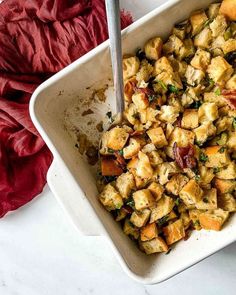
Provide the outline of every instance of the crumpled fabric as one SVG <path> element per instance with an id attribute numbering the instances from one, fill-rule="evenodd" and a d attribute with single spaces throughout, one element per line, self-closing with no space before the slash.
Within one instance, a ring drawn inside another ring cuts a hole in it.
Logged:
<path id="1" fill-rule="evenodd" d="M 8 212 L 16 209 L 27 203 L 41 192 L 46 182 L 46 173 L 52 161 L 52 155 L 32 123 L 29 114 L 29 101 L 32 93 L 40 83 L 78 58 L 108 38 L 104 0 L 98 0 L 8 0 L 4 0 L 0 5 L 0 218 Z M 133 21 L 128 13 L 122 12 L 121 17 L 122 29 Z"/>

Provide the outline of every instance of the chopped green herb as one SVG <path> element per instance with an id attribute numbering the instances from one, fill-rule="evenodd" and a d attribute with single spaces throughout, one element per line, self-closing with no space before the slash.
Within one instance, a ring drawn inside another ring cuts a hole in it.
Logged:
<path id="1" fill-rule="evenodd" d="M 167 87 L 163 81 L 159 80 L 157 80 L 157 84 L 158 82 L 164 90 L 167 90 Z"/>
<path id="2" fill-rule="evenodd" d="M 178 94 L 179 91 L 178 88 L 177 89 L 174 85 L 170 85 L 169 83 L 168 88 L 168 90 L 172 93 Z"/>
<path id="3" fill-rule="evenodd" d="M 132 197 L 128 198 L 128 199 L 126 203 L 126 205 L 127 205 L 133 209 L 134 211 L 135 209 L 135 203 Z"/>
<path id="4" fill-rule="evenodd" d="M 229 27 L 225 32 L 223 36 L 225 40 L 226 41 L 232 37 L 231 28 Z"/>
<path id="5" fill-rule="evenodd" d="M 220 168 L 218 167 L 214 167 L 213 169 L 213 173 L 215 173 L 215 174 L 219 172 L 220 170 Z"/>
<path id="6" fill-rule="evenodd" d="M 215 83 L 213 79 L 209 79 L 208 81 L 209 83 L 209 87 L 215 86 L 214 85 Z"/>
<path id="7" fill-rule="evenodd" d="M 119 204 L 116 204 L 115 208 L 116 206 L 116 209 L 121 209 L 121 208 L 123 204 L 121 203 L 117 203 Z"/>
<path id="8" fill-rule="evenodd" d="M 158 225 L 161 226 L 167 222 L 169 218 L 169 217 L 168 213 L 167 215 L 159 219 L 157 222 Z"/>
<path id="9" fill-rule="evenodd" d="M 175 203 L 178 207 L 180 205 L 181 201 L 180 197 L 179 199 L 178 197 L 175 201 Z"/>
<path id="10" fill-rule="evenodd" d="M 203 142 L 199 141 L 196 141 L 196 145 L 201 146 L 203 145 Z"/>
<path id="11" fill-rule="evenodd" d="M 195 174 L 195 180 L 198 181 L 199 181 L 201 177 L 200 176 L 198 173 L 196 176 Z"/>
<path id="12" fill-rule="evenodd" d="M 118 152 L 122 157 L 123 155 L 123 150 L 119 150 Z"/>
<path id="13" fill-rule="evenodd" d="M 202 103 L 199 101 L 194 101 L 190 106 L 190 108 L 194 109 L 198 109 L 201 105 Z"/>
<path id="14" fill-rule="evenodd" d="M 204 24 L 204 28 L 208 26 L 213 20 L 214 19 L 208 19 Z"/>
<path id="15" fill-rule="evenodd" d="M 153 95 L 148 95 L 148 98 L 149 102 L 152 102 L 156 100 L 157 98 L 157 96 L 152 94 Z"/>
<path id="16" fill-rule="evenodd" d="M 171 252 L 172 248 L 169 248 L 167 252 L 164 254 L 167 255 Z"/>
<path id="17" fill-rule="evenodd" d="M 201 152 L 199 156 L 199 161 L 204 162 L 206 162 L 208 160 L 208 156 L 206 155 L 202 152 Z"/>
<path id="18" fill-rule="evenodd" d="M 233 128 L 236 129 L 236 117 L 234 117 L 232 124 Z"/>
<path id="19" fill-rule="evenodd" d="M 108 150 L 108 153 L 114 153 L 114 150 L 110 148 L 108 148 L 107 152 Z"/>
<path id="20" fill-rule="evenodd" d="M 224 153 L 224 152 L 226 148 L 227 147 L 222 147 L 217 151 L 220 153 Z"/>
<path id="21" fill-rule="evenodd" d="M 218 145 L 223 145 L 227 143 L 227 139 L 228 137 L 226 132 L 225 132 L 221 133 L 219 140 L 218 138 L 216 142 Z"/>
<path id="22" fill-rule="evenodd" d="M 207 198 L 203 198 L 203 202 L 205 203 L 209 203 L 208 199 Z"/>
<path id="23" fill-rule="evenodd" d="M 192 224 L 195 226 L 200 226 L 200 224 L 199 220 L 197 220 Z"/>
<path id="24" fill-rule="evenodd" d="M 217 94 L 217 96 L 221 95 L 221 91 L 218 87 L 214 92 L 216 96 Z"/>

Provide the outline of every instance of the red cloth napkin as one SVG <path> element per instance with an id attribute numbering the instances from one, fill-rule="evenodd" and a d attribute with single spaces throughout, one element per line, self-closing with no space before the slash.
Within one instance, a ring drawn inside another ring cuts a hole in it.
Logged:
<path id="1" fill-rule="evenodd" d="M 25 204 L 42 191 L 46 181 L 46 174 L 53 157 L 30 120 L 28 106 L 31 95 L 35 89 L 42 81 L 72 62 L 108 38 L 104 0 L 33 0 L 29 1 L 19 0 L 5 0 L 0 6 L 0 217 L 4 216 L 8 211 L 14 210 Z M 131 15 L 121 12 L 122 29 L 133 21 Z"/>

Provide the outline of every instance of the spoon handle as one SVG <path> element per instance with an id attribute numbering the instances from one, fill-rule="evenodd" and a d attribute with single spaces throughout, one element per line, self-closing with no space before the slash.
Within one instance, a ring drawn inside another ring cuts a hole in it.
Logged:
<path id="1" fill-rule="evenodd" d="M 108 28 L 110 43 L 110 51 L 112 64 L 113 78 L 116 100 L 116 112 L 122 114 L 124 110 L 124 97 L 123 80 L 122 57 L 121 37 L 120 14 L 120 9 L 119 0 L 106 0 L 106 8 L 107 16 Z"/>

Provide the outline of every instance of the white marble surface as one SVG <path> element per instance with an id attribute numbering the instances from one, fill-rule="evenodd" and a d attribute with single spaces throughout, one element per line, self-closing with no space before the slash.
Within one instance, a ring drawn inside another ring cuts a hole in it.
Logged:
<path id="1" fill-rule="evenodd" d="M 83 237 L 74 228 L 60 207 L 47 187 L 43 193 L 26 206 L 0 220 L 0 295 L 73 295 L 78 294 L 111 295 L 143 295 L 147 294 L 154 295 L 174 295 L 178 294 L 185 295 L 202 295 L 235 294 L 236 286 L 236 244 L 231 245 L 195 266 L 173 278 L 161 284 L 152 286 L 144 286 L 131 280 L 122 270 L 105 239 L 100 237 Z M 133 12 L 134 17 L 138 18 L 165 0 L 148 0 L 144 1 L 138 0 L 121 0 L 122 6 Z"/>

